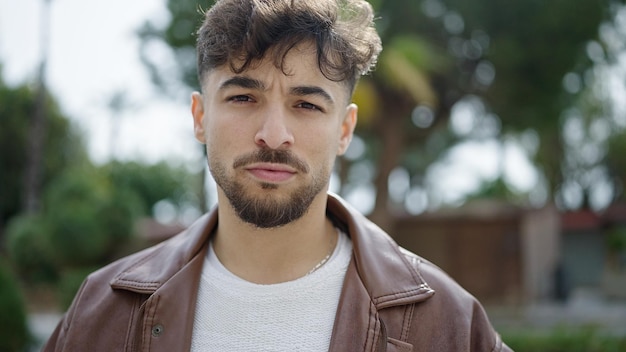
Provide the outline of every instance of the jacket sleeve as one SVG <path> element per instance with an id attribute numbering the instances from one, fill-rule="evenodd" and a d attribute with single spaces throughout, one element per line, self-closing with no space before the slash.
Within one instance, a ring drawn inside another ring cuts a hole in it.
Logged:
<path id="1" fill-rule="evenodd" d="M 64 315 L 60 322 L 57 325 L 55 329 L 52 334 L 47 341 L 42 351 L 47 352 L 58 351 L 62 351 L 62 343 L 60 339 L 61 332 L 65 319 L 66 316 Z M 59 346 L 58 348 L 56 347 Z"/>
<path id="2" fill-rule="evenodd" d="M 491 324 L 485 311 L 478 301 L 474 300 L 474 311 L 472 317 L 470 339 L 472 342 L 472 351 L 485 351 L 489 350 L 493 352 L 513 352 L 502 340 L 499 334 L 494 329 Z M 490 349 L 485 349 L 490 345 L 494 346 Z"/>
<path id="3" fill-rule="evenodd" d="M 431 263 L 422 259 L 418 265 L 419 271 L 435 293 L 429 300 L 416 304 L 414 317 L 417 321 L 415 327 L 418 331 L 413 332 L 420 335 L 415 337 L 423 342 L 417 344 L 424 346 L 423 336 L 435 336 L 425 343 L 433 350 L 450 351 L 457 350 L 480 352 L 489 351 L 496 352 L 500 351 L 505 352 L 512 351 L 502 340 L 500 336 L 493 327 L 483 307 L 477 299 L 469 293 L 438 267 Z M 427 320 L 429 324 L 419 324 L 420 320 Z"/>
<path id="4" fill-rule="evenodd" d="M 84 290 L 88 279 L 85 279 L 82 284 L 74 298 L 72 303 L 57 325 L 51 336 L 49 338 L 42 350 L 44 352 L 59 352 L 64 351 L 65 338 L 65 334 L 71 322 L 71 318 L 74 314 L 75 308 Z"/>

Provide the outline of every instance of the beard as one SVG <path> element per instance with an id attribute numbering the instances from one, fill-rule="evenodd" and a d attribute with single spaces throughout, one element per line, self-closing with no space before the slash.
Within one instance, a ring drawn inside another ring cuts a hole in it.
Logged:
<path id="1" fill-rule="evenodd" d="M 271 183 L 261 182 L 260 186 L 264 191 L 259 196 L 247 191 L 245 185 L 227 174 L 227 168 L 209 153 L 209 168 L 217 185 L 221 188 L 240 219 L 259 228 L 274 228 L 286 225 L 302 217 L 307 211 L 315 198 L 327 185 L 330 175 L 330 170 L 328 166 L 323 167 L 312 176 L 310 181 L 303 184 L 290 192 L 284 200 L 271 192 L 281 186 Z M 260 162 L 285 164 L 294 168 L 300 173 L 306 175 L 310 173 L 309 167 L 289 151 L 263 148 L 235 159 L 232 166 L 234 170 L 251 163 Z"/>

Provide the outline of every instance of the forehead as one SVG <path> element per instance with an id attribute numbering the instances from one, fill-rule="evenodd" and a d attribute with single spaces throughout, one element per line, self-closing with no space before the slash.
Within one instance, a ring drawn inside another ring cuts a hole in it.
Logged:
<path id="1" fill-rule="evenodd" d="M 351 94 L 349 82 L 332 80 L 327 77 L 320 69 L 316 47 L 313 43 L 304 43 L 295 46 L 285 53 L 277 53 L 273 50 L 269 50 L 263 58 L 251 61 L 249 65 L 239 72 L 239 69 L 243 67 L 245 60 L 238 58 L 234 58 L 228 63 L 208 71 L 201 83 L 203 91 L 207 84 L 214 85 L 219 81 L 228 79 L 234 76 L 249 76 L 261 80 L 271 80 L 277 77 L 294 85 L 316 85 L 332 91 L 336 95 L 337 101 L 350 102 Z"/>

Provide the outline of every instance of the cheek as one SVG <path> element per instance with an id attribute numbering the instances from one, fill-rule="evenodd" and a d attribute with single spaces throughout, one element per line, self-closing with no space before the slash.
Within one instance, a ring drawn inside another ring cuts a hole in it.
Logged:
<path id="1" fill-rule="evenodd" d="M 339 146 L 339 135 L 336 130 L 327 128 L 325 129 L 305 129 L 306 133 L 301 134 L 301 145 L 304 145 L 309 155 L 319 163 L 325 163 L 333 165 L 336 157 Z"/>
<path id="2" fill-rule="evenodd" d="M 250 132 L 246 130 L 246 124 L 237 122 L 234 118 L 227 118 L 216 118 L 207 122 L 206 126 L 205 126 L 207 138 L 207 148 L 211 147 L 215 153 L 221 153 L 243 145 L 247 140 L 252 141 L 254 140 L 250 136 Z"/>

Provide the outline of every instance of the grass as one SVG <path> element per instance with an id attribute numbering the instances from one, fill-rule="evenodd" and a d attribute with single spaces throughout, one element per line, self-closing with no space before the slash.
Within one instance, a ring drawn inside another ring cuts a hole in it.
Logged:
<path id="1" fill-rule="evenodd" d="M 581 352 L 622 352 L 626 351 L 626 336 L 618 336 L 605 333 L 594 327 L 572 328 L 560 327 L 545 331 L 530 331 L 526 330 L 514 331 L 503 331 L 502 334 L 503 341 L 516 352 Z"/>

